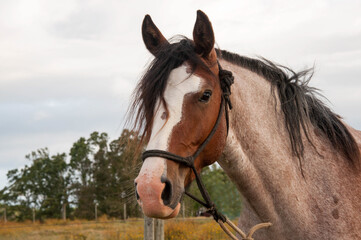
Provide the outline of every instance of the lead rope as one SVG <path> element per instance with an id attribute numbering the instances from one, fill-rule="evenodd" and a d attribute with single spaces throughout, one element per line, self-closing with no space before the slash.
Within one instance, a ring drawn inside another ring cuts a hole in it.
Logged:
<path id="1" fill-rule="evenodd" d="M 189 192 L 185 192 L 185 194 L 194 200 L 202 205 L 207 208 L 206 212 L 212 215 L 215 221 L 219 224 L 222 229 L 230 238 L 234 240 L 238 240 L 238 238 L 229 230 L 225 224 L 227 224 L 242 237 L 242 240 L 254 240 L 252 236 L 258 230 L 262 228 L 270 227 L 272 225 L 270 222 L 257 224 L 251 228 L 248 234 L 246 234 L 224 215 L 218 211 L 215 205 L 211 200 L 207 191 L 202 181 L 200 176 L 196 170 L 193 163 L 191 167 L 196 177 L 196 181 L 199 189 L 203 198 L 207 202 L 204 202 L 191 194 Z"/>
<path id="2" fill-rule="evenodd" d="M 191 168 L 195 175 L 197 184 L 204 201 L 201 200 L 186 191 L 185 194 L 202 205 L 207 208 L 206 212 L 212 215 L 214 219 L 231 239 L 238 240 L 236 236 L 225 226 L 225 222 L 231 228 L 239 234 L 240 234 L 243 240 L 253 240 L 252 235 L 258 230 L 262 228 L 269 227 L 272 225 L 270 222 L 258 224 L 252 227 L 247 235 L 227 218 L 227 217 L 218 211 L 215 205 L 212 201 L 194 165 L 194 161 L 211 139 L 215 132 L 220 122 L 221 117 L 223 113 L 223 104 L 226 118 L 227 130 L 228 135 L 229 124 L 228 109 L 232 110 L 232 105 L 229 97 L 231 93 L 231 86 L 234 82 L 234 78 L 231 72 L 223 69 L 218 62 L 220 83 L 222 91 L 221 103 L 219 113 L 216 122 L 208 136 L 193 155 L 187 157 L 183 157 L 163 150 L 147 150 L 142 155 L 142 161 L 149 157 L 162 157 L 185 165 Z"/>
<path id="3" fill-rule="evenodd" d="M 262 228 L 264 228 L 272 226 L 271 222 L 257 224 L 251 228 L 248 234 L 246 234 L 231 221 L 228 218 L 218 211 L 215 205 L 211 200 L 208 193 L 205 188 L 199 175 L 194 167 L 192 167 L 192 169 L 196 176 L 196 181 L 202 196 L 206 202 L 206 203 L 194 196 L 188 192 L 185 192 L 185 194 L 194 200 L 202 205 L 207 208 L 206 212 L 212 215 L 215 221 L 219 224 L 222 229 L 230 238 L 234 240 L 238 240 L 238 238 L 229 230 L 225 224 L 226 223 L 227 224 L 242 237 L 242 240 L 254 240 L 252 236 L 258 230 Z M 206 196 L 208 197 L 204 197 L 204 195 Z"/>

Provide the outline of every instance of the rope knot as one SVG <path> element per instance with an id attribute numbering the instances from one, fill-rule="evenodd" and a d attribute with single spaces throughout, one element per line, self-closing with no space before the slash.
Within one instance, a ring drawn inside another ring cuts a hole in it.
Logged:
<path id="1" fill-rule="evenodd" d="M 231 90 L 231 86 L 234 82 L 234 77 L 231 71 L 226 70 L 222 69 L 222 68 L 218 62 L 219 72 L 219 76 L 221 87 L 223 93 L 223 97 L 224 97 L 228 106 L 230 110 L 232 109 L 232 105 L 230 100 Z"/>
<path id="2" fill-rule="evenodd" d="M 226 218 L 222 213 L 218 212 L 218 211 L 213 203 L 212 206 L 209 208 L 208 209 L 206 212 L 211 214 L 217 223 L 219 219 L 220 220 L 223 222 L 226 222 Z"/>

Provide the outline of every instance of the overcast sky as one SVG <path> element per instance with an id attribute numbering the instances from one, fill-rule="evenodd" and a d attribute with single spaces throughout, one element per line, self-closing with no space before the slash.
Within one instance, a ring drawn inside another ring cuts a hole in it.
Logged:
<path id="1" fill-rule="evenodd" d="M 151 57 L 144 47 L 141 36 L 141 24 L 145 14 L 149 14 L 167 39 L 178 33 L 191 37 L 197 10 L 201 9 L 208 15 L 213 25 L 217 44 L 221 48 L 251 57 L 262 56 L 297 70 L 315 65 L 316 73 L 310 85 L 321 89 L 323 94 L 330 100 L 330 106 L 355 128 L 361 129 L 361 1 L 312 0 L 292 1 L 251 0 L 217 1 L 206 0 L 198 1 L 114 1 L 95 0 L 91 1 L 23 0 L 0 0 L 0 189 L 6 184 L 6 174 L 8 170 L 23 167 L 27 162 L 25 155 L 36 149 L 48 147 L 51 154 L 69 151 L 72 144 L 81 136 L 88 137 L 92 131 L 106 131 L 113 140 L 121 133 L 131 92 Z"/>

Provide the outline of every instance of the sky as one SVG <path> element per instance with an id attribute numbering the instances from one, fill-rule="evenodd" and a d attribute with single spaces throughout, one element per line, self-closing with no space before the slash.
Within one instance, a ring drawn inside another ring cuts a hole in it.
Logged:
<path id="1" fill-rule="evenodd" d="M 309 85 L 321 89 L 321 93 L 329 100 L 328 105 L 337 113 L 344 117 L 346 122 L 357 129 L 361 129 L 361 0 L 308 0 L 294 1 L 272 0 L 234 0 L 226 1 L 216 0 L 184 1 L 64 0 L 0 0 L 0 189 L 7 184 L 6 172 L 30 164 L 24 156 L 37 149 L 47 147 L 51 155 L 64 152 L 68 153 L 73 143 L 81 137 L 88 137 L 92 131 L 107 132 L 111 139 L 118 138 L 124 126 L 125 115 L 133 89 L 152 58 L 144 46 L 141 35 L 141 25 L 145 14 L 150 14 L 153 20 L 166 38 L 179 34 L 191 37 L 198 9 L 204 11 L 212 22 L 218 47 L 243 55 L 253 57 L 262 56 L 298 71 L 315 65 L 315 74 Z"/>

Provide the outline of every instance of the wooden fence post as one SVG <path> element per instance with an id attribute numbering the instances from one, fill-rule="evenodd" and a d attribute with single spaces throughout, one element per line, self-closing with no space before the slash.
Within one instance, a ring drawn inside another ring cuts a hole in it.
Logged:
<path id="1" fill-rule="evenodd" d="M 126 203 L 124 203 L 124 220 L 126 220 L 127 216 L 126 207 Z"/>
<path id="2" fill-rule="evenodd" d="M 33 207 L 32 212 L 32 217 L 33 219 L 32 220 L 34 224 L 35 222 L 35 207 Z"/>
<path id="3" fill-rule="evenodd" d="M 155 231 L 155 240 L 164 240 L 164 220 L 159 219 L 155 219 L 154 221 L 155 223 L 155 227 L 154 225 Z"/>
<path id="4" fill-rule="evenodd" d="M 164 240 L 164 221 L 160 219 L 155 219 L 144 216 L 144 240 Z"/>
<path id="5" fill-rule="evenodd" d="M 125 221 L 127 216 L 126 213 L 126 198 L 125 200 L 126 196 L 126 192 L 124 190 L 121 194 L 121 197 L 124 201 L 124 219 Z"/>
<path id="6" fill-rule="evenodd" d="M 144 240 L 154 240 L 154 219 L 152 218 L 150 218 L 146 216 L 144 216 Z"/>
<path id="7" fill-rule="evenodd" d="M 63 203 L 62 216 L 63 220 L 66 221 L 66 203 Z"/>
<path id="8" fill-rule="evenodd" d="M 95 203 L 95 221 L 97 221 L 97 209 L 98 203 Z"/>
<path id="9" fill-rule="evenodd" d="M 6 207 L 4 207 L 4 223 L 7 223 L 7 216 Z"/>

